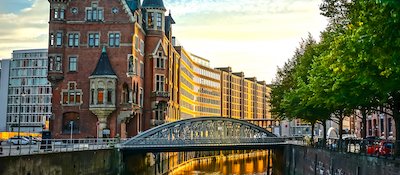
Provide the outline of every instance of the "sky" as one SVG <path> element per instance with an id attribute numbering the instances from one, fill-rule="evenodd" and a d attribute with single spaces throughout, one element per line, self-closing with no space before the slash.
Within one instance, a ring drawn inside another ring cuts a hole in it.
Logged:
<path id="1" fill-rule="evenodd" d="M 173 34 L 184 48 L 190 52 L 208 59 L 213 67 L 225 67 L 230 66 L 234 72 L 244 72 L 246 77 L 256 77 L 260 81 L 264 80 L 269 84 L 275 76 L 277 67 L 282 65 L 291 57 L 302 38 L 306 38 L 309 32 L 317 39 L 320 33 L 327 25 L 327 19 L 320 15 L 319 6 L 322 0 L 164 0 L 164 4 L 171 13 L 176 23 L 173 27 Z M 0 58 L 10 58 L 12 50 L 21 49 L 46 48 L 48 41 L 48 22 L 49 4 L 47 0 L 0 0 Z"/>

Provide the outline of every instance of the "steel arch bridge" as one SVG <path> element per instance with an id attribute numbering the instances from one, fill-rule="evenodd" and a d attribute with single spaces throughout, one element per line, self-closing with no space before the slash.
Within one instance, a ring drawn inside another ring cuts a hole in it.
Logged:
<path id="1" fill-rule="evenodd" d="M 282 144 L 286 141 L 282 138 L 280 138 L 263 128 L 245 121 L 230 118 L 216 117 L 201 117 L 197 118 L 186 119 L 164 124 L 146 131 L 128 140 L 120 145 L 120 149 L 125 150 L 157 152 L 158 151 L 186 151 L 232 149 L 254 149 L 265 148 Z"/>

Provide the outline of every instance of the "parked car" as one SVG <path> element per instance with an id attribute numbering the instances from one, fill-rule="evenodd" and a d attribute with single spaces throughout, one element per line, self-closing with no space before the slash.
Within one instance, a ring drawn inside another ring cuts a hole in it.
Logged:
<path id="1" fill-rule="evenodd" d="M 8 139 L 7 142 L 7 143 L 17 145 L 26 145 L 30 143 L 31 142 L 27 139 L 23 137 L 12 137 Z"/>
<path id="2" fill-rule="evenodd" d="M 394 143 L 393 143 L 389 141 L 381 141 L 379 145 L 378 152 L 379 155 L 384 156 L 389 156 L 393 153 L 394 147 Z"/>

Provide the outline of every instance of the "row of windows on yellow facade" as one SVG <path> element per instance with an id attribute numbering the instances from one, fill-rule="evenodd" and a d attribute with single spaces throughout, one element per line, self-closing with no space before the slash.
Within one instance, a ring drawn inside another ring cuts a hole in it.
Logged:
<path id="1" fill-rule="evenodd" d="M 181 119 L 206 116 L 218 116 L 235 118 L 240 119 L 271 119 L 268 100 L 270 89 L 265 83 L 257 81 L 256 78 L 245 78 L 243 73 L 233 73 L 230 67 L 224 68 L 216 68 L 214 69 L 209 66 L 209 61 L 200 57 L 189 53 L 182 48 L 180 56 L 180 83 L 179 87 L 180 93 L 179 101 L 180 105 L 180 109 L 179 114 Z"/>

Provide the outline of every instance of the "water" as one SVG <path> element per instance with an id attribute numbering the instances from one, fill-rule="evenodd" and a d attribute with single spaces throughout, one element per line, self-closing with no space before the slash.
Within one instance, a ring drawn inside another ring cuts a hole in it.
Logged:
<path id="1" fill-rule="evenodd" d="M 136 161 L 126 162 L 127 170 L 124 174 L 151 175 L 269 175 L 273 174 L 272 159 L 272 151 L 266 150 L 260 150 L 256 151 L 226 151 L 204 152 L 171 153 L 151 154 L 144 155 L 137 157 L 131 159 Z M 138 159 L 142 159 L 146 165 L 139 166 Z"/>

